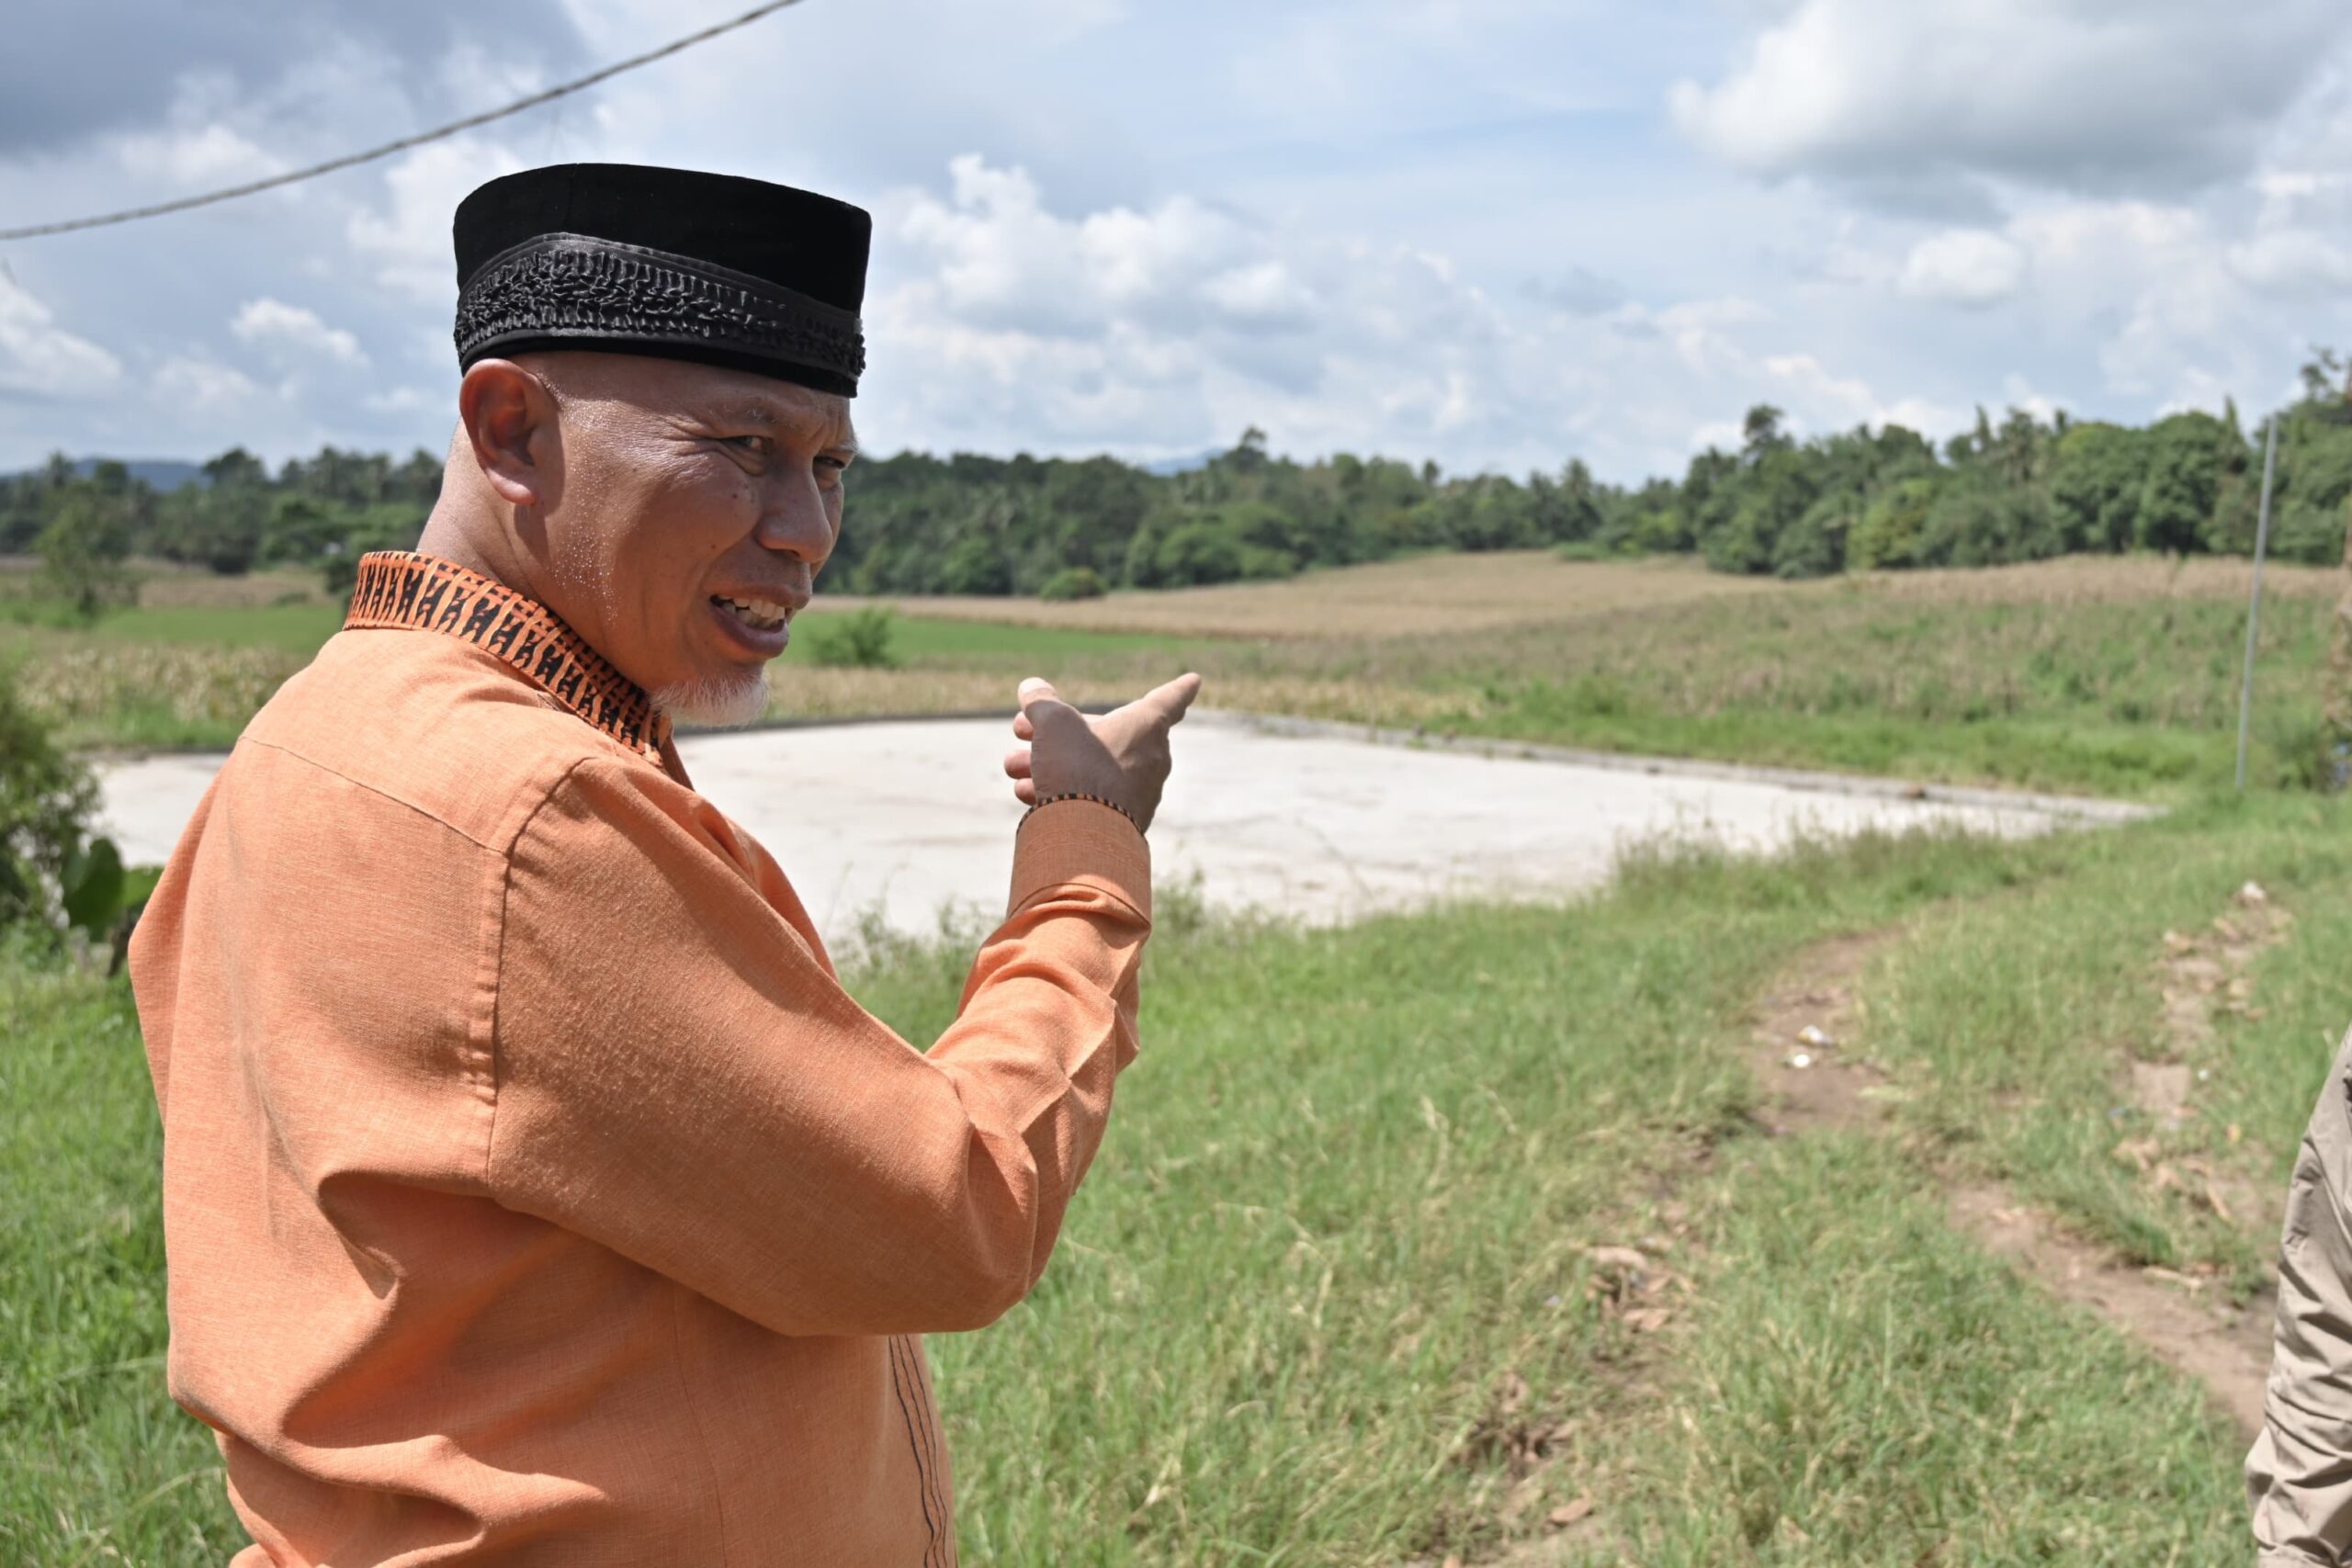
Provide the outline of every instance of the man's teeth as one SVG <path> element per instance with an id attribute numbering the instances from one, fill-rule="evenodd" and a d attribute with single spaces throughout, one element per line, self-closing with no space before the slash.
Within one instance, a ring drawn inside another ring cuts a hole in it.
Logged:
<path id="1" fill-rule="evenodd" d="M 759 599 L 742 599 L 714 596 L 715 602 L 727 605 L 741 619 L 759 629 L 771 630 L 784 624 L 789 615 L 786 607 L 776 603 Z"/>

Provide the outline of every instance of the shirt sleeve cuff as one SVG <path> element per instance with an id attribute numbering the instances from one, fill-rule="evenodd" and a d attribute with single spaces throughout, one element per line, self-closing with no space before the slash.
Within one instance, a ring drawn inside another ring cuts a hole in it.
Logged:
<path id="1" fill-rule="evenodd" d="M 1094 887 L 1125 902 L 1148 921 L 1150 916 L 1150 859 L 1146 839 L 1125 815 L 1110 807 L 1085 800 L 1061 800 L 1024 817 L 1016 836 L 1008 912 L 1014 913 L 1048 888 L 1075 884 Z"/>

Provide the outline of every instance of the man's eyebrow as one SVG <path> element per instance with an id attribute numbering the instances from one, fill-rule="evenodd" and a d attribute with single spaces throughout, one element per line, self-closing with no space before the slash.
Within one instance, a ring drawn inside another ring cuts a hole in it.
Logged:
<path id="1" fill-rule="evenodd" d="M 742 400 L 721 404 L 710 411 L 721 423 L 774 432 L 785 422 L 775 406 L 761 400 Z M 845 451 L 854 455 L 860 448 L 852 424 L 845 413 L 829 432 L 825 445 L 827 450 Z"/>

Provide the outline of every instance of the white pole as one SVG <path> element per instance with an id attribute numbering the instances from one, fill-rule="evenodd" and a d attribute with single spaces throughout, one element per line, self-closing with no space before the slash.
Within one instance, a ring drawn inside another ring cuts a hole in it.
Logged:
<path id="1" fill-rule="evenodd" d="M 2250 705 L 2261 592 L 2261 575 L 2267 547 L 2275 469 L 2278 417 L 2274 414 L 2269 421 L 2253 570 L 2253 576 L 2242 686 L 2235 778 L 2236 787 L 2242 793 L 2245 785 Z"/>

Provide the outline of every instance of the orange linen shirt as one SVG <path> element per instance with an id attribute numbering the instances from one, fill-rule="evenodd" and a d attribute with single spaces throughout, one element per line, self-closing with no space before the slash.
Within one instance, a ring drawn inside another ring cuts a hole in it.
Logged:
<path id="1" fill-rule="evenodd" d="M 131 942 L 131 973 L 163 1122 L 172 1394 L 217 1432 L 233 1505 L 255 1540 L 234 1564 L 944 1566 L 955 1562 L 950 1472 L 920 1334 L 983 1326 L 1033 1287 L 1104 1128 L 1115 1074 L 1136 1055 L 1136 967 L 1148 928 L 1148 861 L 1142 837 L 1114 810 L 1074 801 L 1038 810 L 1016 834 L 1008 918 L 979 951 L 953 1027 L 923 1053 L 854 1002 L 776 862 L 690 786 L 647 699 L 542 606 L 446 561 L 368 556 L 345 628 L 254 718 L 187 828 Z"/>

